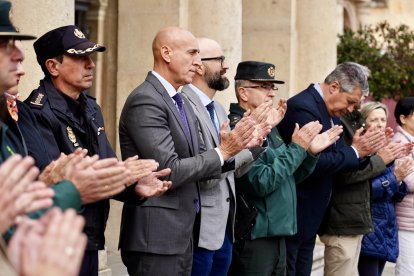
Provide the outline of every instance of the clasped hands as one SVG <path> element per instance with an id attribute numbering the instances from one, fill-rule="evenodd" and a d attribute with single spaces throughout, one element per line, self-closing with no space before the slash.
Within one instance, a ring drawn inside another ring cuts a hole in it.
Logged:
<path id="1" fill-rule="evenodd" d="M 171 187 L 172 182 L 159 179 L 166 176 L 170 173 L 170 169 L 165 169 L 157 172 L 158 163 L 151 159 L 140 159 L 136 156 L 131 157 L 123 161 L 119 161 L 115 158 L 98 159 L 98 156 L 87 156 L 87 150 L 83 149 L 77 149 L 74 153 L 67 155 L 63 154 L 44 169 L 39 178 L 49 186 L 66 179 L 72 182 L 80 193 L 81 199 L 83 204 L 92 203 L 107 198 L 109 198 L 121 192 L 127 187 L 136 183 L 135 191 L 139 198 L 145 197 L 160 196 Z"/>
<path id="2" fill-rule="evenodd" d="M 219 149 L 224 159 L 227 160 L 241 151 L 241 150 L 262 145 L 265 138 L 270 132 L 272 128 L 280 122 L 283 118 L 287 107 L 286 100 L 281 100 L 277 108 L 273 107 L 272 101 L 266 101 L 252 111 L 248 110 L 243 114 L 243 118 L 238 122 L 232 131 L 229 130 L 229 123 L 228 119 L 221 127 L 220 132 L 220 142 Z"/>

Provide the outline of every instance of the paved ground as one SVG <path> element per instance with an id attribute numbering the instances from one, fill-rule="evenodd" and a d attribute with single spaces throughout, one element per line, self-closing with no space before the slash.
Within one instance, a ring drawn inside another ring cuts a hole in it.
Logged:
<path id="1" fill-rule="evenodd" d="M 111 267 L 112 272 L 112 276 L 128 276 L 128 274 L 126 268 L 122 263 L 120 255 L 118 255 L 108 254 L 108 265 L 110 269 Z"/>
<path id="2" fill-rule="evenodd" d="M 112 270 L 112 276 L 128 276 L 128 274 L 124 265 L 123 264 L 119 255 L 114 255 L 110 254 L 109 256 L 108 254 L 108 265 Z M 394 264 L 388 263 L 387 264 L 384 271 L 383 276 L 394 276 Z"/>

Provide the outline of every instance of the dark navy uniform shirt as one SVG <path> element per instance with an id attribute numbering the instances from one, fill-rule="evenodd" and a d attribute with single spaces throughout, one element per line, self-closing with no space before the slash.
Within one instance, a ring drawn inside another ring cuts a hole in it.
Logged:
<path id="1" fill-rule="evenodd" d="M 105 133 L 102 114 L 99 107 L 94 98 L 89 96 L 84 92 L 81 93 L 77 101 L 68 97 L 54 87 L 50 79 L 47 77 L 41 81 L 38 88 L 31 93 L 25 102 L 31 109 L 35 115 L 39 126 L 40 132 L 44 140 L 49 156 L 53 159 L 57 159 L 61 152 L 68 154 L 72 153 L 76 148 L 80 147 L 88 149 L 88 155 L 98 154 L 100 158 L 116 157 Z M 86 220 L 85 231 L 88 236 L 88 241 L 87 250 L 101 250 L 104 246 L 104 232 L 109 211 L 109 200 L 103 200 L 98 202 L 86 205 L 83 214 Z"/>

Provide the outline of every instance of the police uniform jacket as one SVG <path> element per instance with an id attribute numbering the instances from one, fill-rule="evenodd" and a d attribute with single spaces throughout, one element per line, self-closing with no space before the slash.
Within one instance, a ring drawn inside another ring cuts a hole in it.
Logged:
<path id="1" fill-rule="evenodd" d="M 22 102 L 18 100 L 16 102 L 18 109 L 18 119 L 16 122 L 7 111 L 4 121 L 6 123 L 10 130 L 18 140 L 19 145 L 15 145 L 16 152 L 24 156 L 29 155 L 35 159 L 35 165 L 42 171 L 52 160 L 48 154 L 45 146 L 44 141 L 41 137 L 35 116 L 29 107 Z"/>
<path id="2" fill-rule="evenodd" d="M 93 97 L 88 96 L 85 92 L 82 92 L 76 102 L 55 88 L 49 77 L 45 77 L 40 83 L 39 87 L 33 91 L 25 101 L 33 111 L 37 119 L 40 131 L 44 139 L 48 153 L 52 159 L 57 159 L 61 152 L 68 154 L 72 153 L 76 148 L 80 147 L 88 149 L 88 155 L 98 154 L 100 158 L 116 157 L 104 131 L 103 117 L 100 108 Z M 88 237 L 88 241 L 87 250 L 99 250 L 103 249 L 104 243 L 104 232 L 109 211 L 109 200 L 103 200 L 98 202 L 86 205 L 82 213 L 86 220 L 85 231 Z"/>

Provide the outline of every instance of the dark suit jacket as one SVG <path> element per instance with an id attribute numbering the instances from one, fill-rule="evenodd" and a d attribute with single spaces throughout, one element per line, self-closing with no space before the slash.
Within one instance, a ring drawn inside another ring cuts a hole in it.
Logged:
<path id="1" fill-rule="evenodd" d="M 359 161 L 353 149 L 345 144 L 342 136 L 335 144 L 329 147 L 322 152 L 313 173 L 305 180 L 297 185 L 297 191 L 298 203 L 297 207 L 298 223 L 298 236 L 303 239 L 309 239 L 315 236 L 319 228 L 328 205 L 332 191 L 333 177 L 339 172 L 350 170 L 357 170 L 359 166 Z M 331 118 L 328 112 L 324 101 L 312 84 L 307 89 L 288 100 L 288 107 L 287 112 L 282 122 L 278 125 L 278 129 L 285 142 L 289 144 L 296 123 L 302 126 L 309 122 L 317 120 L 323 125 L 322 132 L 331 128 Z M 340 124 L 339 118 L 332 118 L 333 124 Z"/>
<path id="2" fill-rule="evenodd" d="M 191 133 L 191 138 L 187 137 L 184 126 L 177 108 L 166 90 L 153 74 L 149 73 L 145 81 L 132 92 L 127 99 L 121 114 L 119 127 L 120 145 L 123 159 L 138 154 L 140 158 L 155 159 L 159 164 L 159 169 L 171 168 L 172 172 L 167 178 L 173 182 L 172 188 L 161 197 L 149 198 L 140 206 L 125 203 L 123 208 L 119 246 L 123 250 L 144 252 L 160 254 L 180 254 L 184 252 L 190 243 L 196 213 L 195 206 L 198 196 L 198 190 L 196 181 L 204 177 L 219 175 L 221 171 L 220 159 L 216 151 L 211 149 L 199 154 L 199 135 L 196 118 L 188 100 L 183 97 L 184 105 Z"/>

